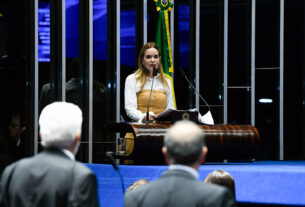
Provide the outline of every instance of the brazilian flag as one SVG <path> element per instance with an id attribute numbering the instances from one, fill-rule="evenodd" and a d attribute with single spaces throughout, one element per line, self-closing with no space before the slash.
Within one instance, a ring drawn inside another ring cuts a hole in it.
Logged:
<path id="1" fill-rule="evenodd" d="M 158 21 L 156 31 L 156 41 L 155 41 L 159 48 L 161 52 L 161 58 L 164 71 L 165 74 L 171 81 L 173 92 L 173 98 L 176 108 L 176 104 L 172 74 L 174 71 L 172 61 L 172 57 L 171 44 L 169 26 L 169 12 L 170 12 L 173 5 L 170 0 L 154 0 L 156 5 L 156 8 L 159 13 Z"/>

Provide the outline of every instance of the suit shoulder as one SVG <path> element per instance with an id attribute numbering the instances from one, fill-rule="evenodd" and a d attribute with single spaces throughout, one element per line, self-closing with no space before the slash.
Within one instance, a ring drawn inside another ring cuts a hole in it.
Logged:
<path id="1" fill-rule="evenodd" d="M 9 170 L 13 169 L 17 167 L 19 168 L 28 167 L 29 163 L 31 163 L 32 162 L 34 157 L 25 157 L 27 158 L 23 158 L 17 161 L 12 163 L 5 168 L 8 170 Z"/>
<path id="2" fill-rule="evenodd" d="M 12 163 L 7 166 L 6 167 L 3 172 L 2 175 L 1 179 L 4 179 L 1 181 L 8 179 L 8 177 L 12 176 L 16 170 L 22 172 L 28 168 L 28 163 L 31 163 L 33 159 L 34 158 L 30 157 L 28 158 L 24 158 L 15 162 Z"/>
<path id="3" fill-rule="evenodd" d="M 83 164 L 83 163 L 76 161 L 75 164 L 75 169 L 76 169 L 78 173 L 87 174 L 94 174 L 93 171 Z"/>
<path id="4" fill-rule="evenodd" d="M 200 188 L 204 190 L 204 192 L 219 193 L 224 193 L 227 189 L 225 187 L 218 185 L 210 183 L 207 183 L 201 182 L 199 183 L 198 184 L 198 188 Z"/>
<path id="5" fill-rule="evenodd" d="M 127 204 L 132 204 L 141 200 L 148 194 L 149 194 L 153 191 L 160 189 L 162 189 L 162 186 L 164 186 L 164 184 L 163 180 L 159 179 L 156 180 L 147 184 L 139 186 L 135 189 L 129 192 L 126 192 L 124 196 L 124 202 L 129 203 Z M 133 206 L 131 205 L 125 205 L 128 206 Z"/>
<path id="6" fill-rule="evenodd" d="M 224 206 L 229 206 L 233 205 L 234 198 L 233 197 L 232 193 L 226 188 L 222 186 L 214 184 L 208 183 L 210 184 L 204 183 L 199 183 L 201 184 L 200 189 L 201 187 L 200 193 L 201 191 L 204 195 L 201 197 L 204 198 L 204 202 L 209 202 L 213 203 L 216 201 L 223 202 L 221 203 L 225 203 L 229 204 Z"/>

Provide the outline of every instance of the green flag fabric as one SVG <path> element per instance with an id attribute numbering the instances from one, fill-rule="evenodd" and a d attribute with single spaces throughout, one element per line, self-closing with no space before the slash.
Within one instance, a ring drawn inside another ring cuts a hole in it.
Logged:
<path id="1" fill-rule="evenodd" d="M 172 87 L 173 91 L 173 98 L 176 108 L 176 102 L 175 98 L 174 87 L 172 77 L 172 73 L 174 72 L 173 68 L 172 59 L 171 42 L 170 40 L 169 21 L 169 10 L 170 12 L 173 5 L 170 0 L 154 0 L 156 4 L 156 8 L 159 13 L 158 21 L 156 31 L 156 39 L 155 41 L 159 48 L 161 53 L 161 59 L 165 75 L 171 80 Z"/>

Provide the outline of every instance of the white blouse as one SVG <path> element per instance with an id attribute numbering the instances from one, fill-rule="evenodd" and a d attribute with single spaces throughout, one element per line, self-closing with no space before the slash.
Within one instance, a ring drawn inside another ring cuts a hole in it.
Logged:
<path id="1" fill-rule="evenodd" d="M 125 84 L 125 90 L 124 94 L 125 98 L 125 109 L 128 116 L 132 119 L 136 121 L 141 122 L 144 117 L 146 113 L 142 113 L 141 111 L 136 108 L 138 108 L 137 101 L 137 93 L 141 90 L 140 86 L 140 82 L 137 82 L 135 78 L 135 73 L 129 75 L 126 79 Z M 176 110 L 173 98 L 172 86 L 171 82 L 169 78 L 166 78 L 169 88 L 167 88 L 163 85 L 159 73 L 155 78 L 153 86 L 153 90 L 160 90 L 165 91 L 167 98 L 165 111 L 166 110 L 170 108 Z M 147 79 L 144 85 L 143 90 L 150 90 L 153 78 L 147 78 Z"/>

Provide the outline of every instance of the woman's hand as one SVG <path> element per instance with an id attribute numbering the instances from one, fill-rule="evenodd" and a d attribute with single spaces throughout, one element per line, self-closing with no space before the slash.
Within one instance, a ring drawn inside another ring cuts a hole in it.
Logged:
<path id="1" fill-rule="evenodd" d="M 150 112 L 149 115 L 149 121 L 152 121 L 156 119 L 157 117 L 158 116 Z M 146 120 L 146 114 L 142 120 L 142 122 L 145 122 Z"/>

